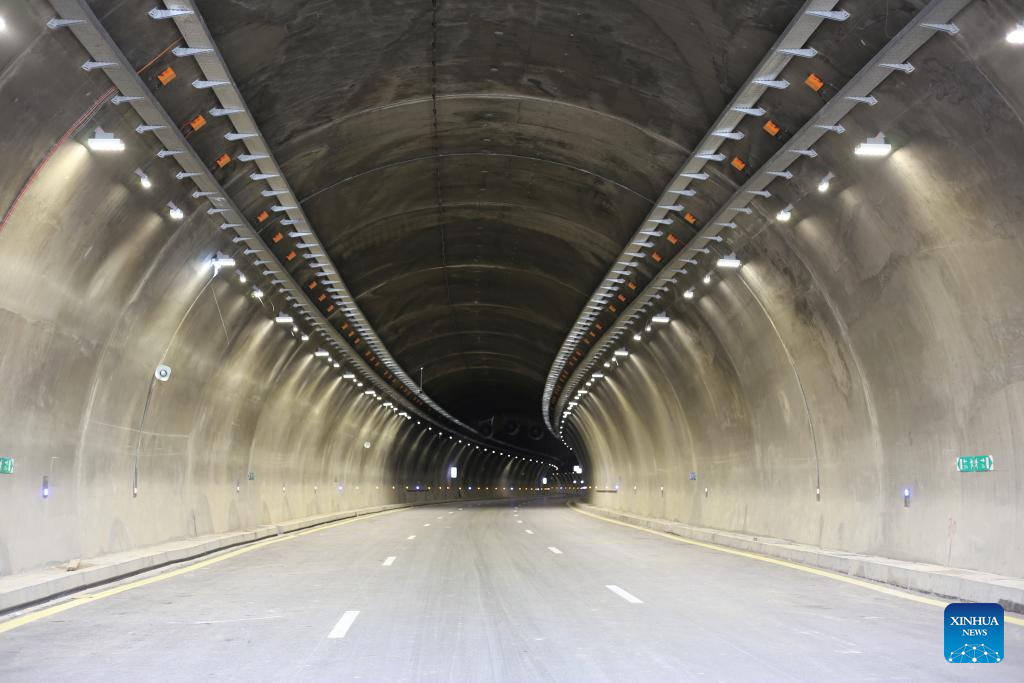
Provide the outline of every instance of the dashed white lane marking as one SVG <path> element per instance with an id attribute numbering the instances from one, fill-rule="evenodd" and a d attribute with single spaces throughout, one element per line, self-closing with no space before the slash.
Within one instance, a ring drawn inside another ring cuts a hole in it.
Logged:
<path id="1" fill-rule="evenodd" d="M 407 537 L 407 540 L 414 540 L 416 537 L 416 535 L 411 535 Z"/>
<path id="2" fill-rule="evenodd" d="M 439 516 L 435 519 L 441 520 L 439 519 L 443 519 L 443 514 L 442 516 Z"/>
<path id="3" fill-rule="evenodd" d="M 524 531 L 528 534 L 533 534 L 535 533 L 531 530 L 528 529 Z"/>
<path id="4" fill-rule="evenodd" d="M 550 551 L 554 554 L 563 554 L 561 550 L 556 547 L 550 546 L 548 548 L 549 552 Z"/>
<path id="5" fill-rule="evenodd" d="M 449 511 L 447 514 L 452 515 L 450 514 L 454 514 L 454 511 Z"/>
<path id="6" fill-rule="evenodd" d="M 517 523 L 521 524 L 523 523 L 522 520 L 517 520 L 516 519 Z"/>
<path id="7" fill-rule="evenodd" d="M 328 639 L 337 639 L 344 638 L 360 612 L 355 610 L 350 610 L 345 612 L 341 618 L 328 635 Z"/>
<path id="8" fill-rule="evenodd" d="M 431 526 L 430 525 L 430 523 L 426 523 L 422 526 L 427 527 Z"/>
<path id="9" fill-rule="evenodd" d="M 394 556 L 389 556 L 383 561 L 382 566 L 383 566 L 387 567 L 392 565 L 396 559 L 396 557 Z"/>
<path id="10" fill-rule="evenodd" d="M 605 587 L 628 602 L 636 604 L 641 604 L 643 601 L 639 599 L 623 589 L 615 585 L 607 585 Z"/>

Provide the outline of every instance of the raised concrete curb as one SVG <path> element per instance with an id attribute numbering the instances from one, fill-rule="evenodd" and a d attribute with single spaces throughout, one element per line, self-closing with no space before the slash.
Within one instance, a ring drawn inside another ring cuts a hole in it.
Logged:
<path id="1" fill-rule="evenodd" d="M 897 587 L 959 601 L 1000 603 L 1007 611 L 1024 613 L 1024 579 L 982 572 L 852 553 L 799 544 L 780 539 L 756 536 L 692 526 L 682 523 L 643 517 L 611 510 L 583 503 L 573 503 L 581 509 L 596 515 L 693 540 L 751 552 L 887 584 Z"/>
<path id="2" fill-rule="evenodd" d="M 73 592 L 126 577 L 166 565 L 186 561 L 214 552 L 264 539 L 345 519 L 396 509 L 443 503 L 452 501 L 425 501 L 421 502 L 383 505 L 303 518 L 243 531 L 196 537 L 83 560 L 80 568 L 74 571 L 67 571 L 66 566 L 56 566 L 8 576 L 0 577 L 0 614 L 38 603 Z"/>

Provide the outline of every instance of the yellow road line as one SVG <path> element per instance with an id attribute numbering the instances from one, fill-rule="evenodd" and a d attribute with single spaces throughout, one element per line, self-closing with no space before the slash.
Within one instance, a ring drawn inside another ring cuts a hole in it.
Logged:
<path id="1" fill-rule="evenodd" d="M 398 508 L 389 510 L 354 517 L 313 527 L 308 529 L 249 544 L 235 550 L 161 574 L 145 578 L 98 592 L 73 597 L 67 601 L 25 614 L 0 623 L 0 635 L 20 627 L 62 612 L 131 590 L 149 585 L 201 569 L 277 543 L 370 518 L 375 518 L 410 508 Z"/>
<path id="2" fill-rule="evenodd" d="M 948 603 L 935 599 L 917 595 L 852 577 L 751 552 L 738 550 L 719 545 L 689 539 L 679 536 L 608 518 L 582 510 L 574 505 L 568 506 L 576 512 L 605 522 L 630 528 L 666 538 L 670 540 L 724 553 L 768 563 L 827 578 L 881 593 L 924 604 L 944 608 Z M 1007 615 L 1004 621 L 1024 626 L 1024 619 Z"/>

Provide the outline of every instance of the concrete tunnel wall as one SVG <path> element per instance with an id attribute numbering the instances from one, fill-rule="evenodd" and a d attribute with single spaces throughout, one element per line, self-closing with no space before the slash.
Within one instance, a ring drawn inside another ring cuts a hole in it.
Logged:
<path id="1" fill-rule="evenodd" d="M 697 297 L 668 304 L 672 323 L 651 333 L 594 385 L 567 428 L 586 462 L 591 502 L 604 507 L 715 528 L 776 537 L 854 552 L 1024 577 L 1024 236 L 1024 187 L 1020 180 L 1020 159 L 1024 157 L 1024 84 L 1010 48 L 1000 41 L 1002 23 L 989 3 L 975 3 L 956 19 L 963 32 L 956 41 L 933 41 L 911 59 L 918 69 L 911 79 L 890 79 L 876 94 L 881 103 L 844 119 L 847 135 L 823 139 L 815 163 L 801 168 L 791 186 L 774 188 L 795 206 L 793 221 L 781 225 L 767 212 L 737 231 L 742 268 L 734 274 L 714 273 L 710 286 L 691 275 Z M 852 144 L 883 129 L 896 150 L 883 161 L 853 157 Z M 991 453 L 995 472 L 958 474 L 956 456 Z M 828 194 L 817 193 L 815 185 L 829 169 L 837 175 Z M 904 488 L 911 491 L 910 507 L 904 507 Z"/>
<path id="2" fill-rule="evenodd" d="M 134 111 L 105 102 L 93 110 L 110 86 L 104 78 L 81 77 L 83 53 L 71 37 L 46 30 L 50 10 L 42 3 L 21 9 L 39 14 L 32 23 L 38 35 L 17 35 L 14 55 L 0 73 L 0 114 L 9 124 L 0 142 L 3 163 L 0 202 L 5 211 L 0 244 L 0 455 L 15 458 L 14 476 L 0 476 L 0 574 L 201 535 L 382 504 L 510 495 L 493 489 L 539 481 L 539 467 L 479 453 L 382 409 L 337 371 L 311 355 L 316 343 L 304 343 L 272 319 L 281 301 L 257 272 L 243 285 L 231 269 L 214 278 L 209 261 L 217 251 L 231 252 L 230 239 L 192 202 L 170 163 L 150 167 L 154 188 L 143 192 L 133 169 L 150 164 L 154 150 L 136 143 Z M 130 142 L 123 153 L 106 156 L 90 152 L 83 142 L 97 124 Z M 184 222 L 168 220 L 168 200 L 189 210 Z M 154 369 L 162 362 L 173 368 L 169 382 L 154 381 Z M 132 492 L 136 448 L 139 462 L 138 497 Z M 250 296 L 254 284 L 269 294 L 262 302 Z M 461 469 L 457 483 L 446 479 L 450 464 Z M 51 495 L 41 495 L 44 475 Z"/>

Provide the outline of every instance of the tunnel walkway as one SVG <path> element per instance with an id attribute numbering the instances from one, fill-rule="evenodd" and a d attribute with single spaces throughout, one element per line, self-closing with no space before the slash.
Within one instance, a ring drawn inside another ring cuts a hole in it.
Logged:
<path id="1" fill-rule="evenodd" d="M 948 667 L 942 659 L 942 612 L 935 607 L 788 568 L 680 543 L 576 513 L 560 500 L 453 504 L 416 508 L 334 524 L 274 540 L 91 592 L 97 598 L 56 614 L 37 609 L 24 624 L 0 636 L 0 680 L 46 680 L 74 676 L 76 680 L 176 680 L 607 681 L 665 681 L 978 680 L 974 667 Z M 1023 680 L 1024 662 L 1012 658 L 984 671 L 987 680 Z M 1024 648 L 1024 628 L 1006 625 L 1007 651 Z"/>

